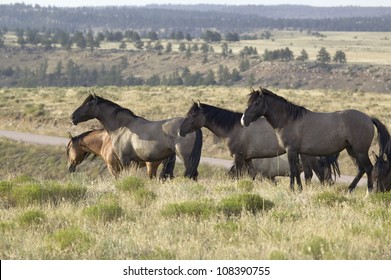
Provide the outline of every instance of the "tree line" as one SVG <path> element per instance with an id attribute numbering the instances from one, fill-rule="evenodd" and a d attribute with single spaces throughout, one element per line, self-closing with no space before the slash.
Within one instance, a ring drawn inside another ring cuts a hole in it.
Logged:
<path id="1" fill-rule="evenodd" d="M 57 29 L 70 31 L 91 29 L 95 30 L 109 28 L 113 30 L 125 30 L 130 27 L 140 32 L 148 32 L 148 30 L 158 30 L 161 37 L 167 38 L 174 30 L 183 29 L 193 37 L 199 37 L 205 29 L 217 30 L 223 33 L 232 32 L 242 34 L 261 29 L 285 29 L 331 31 L 379 31 L 384 32 L 391 31 L 391 13 L 382 14 L 382 16 L 364 16 L 313 18 L 302 18 L 266 17 L 265 13 L 251 14 L 235 13 L 235 11 L 226 12 L 215 10 L 193 10 L 167 9 L 159 7 L 103 7 L 99 8 L 93 7 L 71 8 L 44 7 L 21 4 L 12 4 L 10 5 L 0 5 L 0 27 L 6 27 L 13 31 L 19 28 L 33 28 L 42 31 Z M 300 6 L 295 10 L 300 11 Z"/>
<path id="2" fill-rule="evenodd" d="M 59 61 L 52 72 L 48 71 L 49 67 L 47 60 L 34 68 L 20 67 L 21 66 L 0 68 L 1 85 L 12 87 L 39 87 L 54 86 L 59 87 L 88 86 L 133 86 L 142 85 L 155 86 L 164 85 L 171 86 L 232 85 L 242 80 L 245 72 L 262 61 L 283 61 L 287 62 L 292 60 L 305 61 L 310 60 L 307 53 L 304 48 L 299 56 L 295 57 L 292 51 L 288 48 L 270 51 L 266 49 L 262 55 L 260 56 L 255 48 L 246 46 L 241 51 L 239 64 L 237 68 L 230 69 L 226 66 L 220 64 L 217 71 L 209 69 L 202 73 L 199 71 L 192 73 L 187 66 L 181 67 L 172 73 L 158 74 L 154 74 L 149 77 L 137 77 L 133 75 L 124 76 L 123 72 L 129 65 L 126 58 L 122 58 L 121 62 L 108 68 L 103 63 L 99 67 L 87 68 L 77 64 L 71 58 L 65 62 Z M 343 51 L 338 50 L 333 56 L 323 47 L 319 51 L 315 60 L 323 65 L 332 61 L 338 63 L 347 63 L 347 58 Z M 206 63 L 205 58 L 208 56 L 204 56 L 202 63 Z M 248 82 L 251 83 L 251 76 Z M 223 52 L 220 56 L 224 56 Z"/>

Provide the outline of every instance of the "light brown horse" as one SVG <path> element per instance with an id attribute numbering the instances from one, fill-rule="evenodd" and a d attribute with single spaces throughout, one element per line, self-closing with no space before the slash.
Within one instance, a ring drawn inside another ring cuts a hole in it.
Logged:
<path id="1" fill-rule="evenodd" d="M 114 152 L 110 136 L 104 128 L 99 130 L 91 130 L 74 137 L 70 133 L 69 136 L 70 140 L 67 146 L 67 152 L 68 170 L 73 173 L 76 169 L 76 166 L 83 162 L 90 154 L 97 156 L 101 156 L 105 163 L 111 175 L 117 177 L 123 168 L 122 164 Z M 144 162 L 134 163 L 134 166 L 140 168 L 146 166 L 149 178 L 157 177 L 157 170 L 162 161 L 158 161 L 156 162 Z M 162 169 L 161 177 L 164 177 L 166 170 Z M 170 177 L 172 177 L 172 169 L 171 171 Z M 176 159 L 169 159 L 172 160 Z"/>
<path id="2" fill-rule="evenodd" d="M 144 161 L 149 162 L 160 161 L 172 156 L 176 155 L 181 159 L 185 166 L 185 171 L 184 176 L 196 180 L 198 175 L 197 169 L 200 161 L 202 148 L 202 131 L 198 130 L 185 137 L 178 136 L 177 132 L 183 118 L 174 118 L 156 121 L 150 121 L 135 114 L 130 110 L 101 97 L 91 94 L 86 99 L 74 112 L 71 116 L 71 123 L 76 124 L 96 118 L 102 125 L 110 135 L 113 144 L 112 145 L 115 153 L 124 167 L 128 166 L 133 161 Z"/>
<path id="3" fill-rule="evenodd" d="M 369 158 L 368 152 L 374 137 L 374 131 L 376 126 L 378 132 L 379 152 L 382 155 L 385 148 L 390 139 L 390 135 L 387 129 L 378 119 L 370 117 L 362 112 L 355 110 L 345 110 L 327 113 L 313 112 L 303 107 L 294 104 L 266 89 L 260 89 L 249 94 L 248 106 L 243 115 L 241 121 L 242 125 L 246 127 L 252 122 L 257 121 L 263 116 L 275 130 L 280 144 L 287 151 L 290 167 L 290 186 L 293 191 L 294 188 L 295 178 L 300 190 L 302 189 L 301 181 L 297 166 L 298 158 L 298 154 L 303 154 L 315 156 L 324 156 L 334 154 L 346 149 L 351 158 L 358 168 L 358 172 L 348 189 L 349 192 L 353 191 L 361 177 L 366 173 L 367 177 L 368 192 L 372 192 L 373 186 L 371 177 L 373 166 Z"/>

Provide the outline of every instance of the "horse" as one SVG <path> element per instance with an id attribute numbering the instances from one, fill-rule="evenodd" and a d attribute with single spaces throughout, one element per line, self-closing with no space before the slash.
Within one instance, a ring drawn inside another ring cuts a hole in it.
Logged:
<path id="1" fill-rule="evenodd" d="M 184 164 L 185 168 L 184 176 L 196 180 L 198 175 L 197 169 L 200 161 L 202 146 L 202 133 L 199 129 L 185 138 L 179 137 L 177 131 L 184 118 L 180 117 L 156 121 L 150 121 L 137 115 L 130 110 L 119 105 L 111 101 L 98 96 L 93 92 L 84 101 L 71 115 L 71 120 L 74 125 L 96 118 L 110 135 L 114 151 L 122 165 L 126 167 L 133 161 L 137 162 L 142 161 L 149 162 L 160 161 L 177 154 Z"/>
<path id="2" fill-rule="evenodd" d="M 378 156 L 375 153 L 375 158 L 376 158 L 374 166 L 372 172 L 372 181 L 377 190 L 381 192 L 390 191 L 391 189 L 391 165 L 389 152 L 384 152 L 383 154 Z"/>
<path id="3" fill-rule="evenodd" d="M 242 113 L 232 111 L 199 102 L 194 101 L 179 129 L 179 135 L 184 136 L 200 128 L 205 127 L 225 142 L 230 153 L 234 158 L 234 165 L 230 171 L 230 175 L 238 177 L 242 175 L 243 168 L 246 167 L 253 178 L 255 178 L 256 173 L 251 159 L 260 158 L 270 158 L 282 155 L 286 152 L 278 143 L 277 137 L 273 129 L 263 117 L 254 122 L 247 128 L 243 128 L 240 123 Z M 312 176 L 311 168 L 306 168 L 305 171 L 306 182 L 310 180 Z M 304 156 L 302 160 L 309 164 L 310 157 Z M 320 176 L 321 171 L 316 170 L 315 173 Z M 319 177 L 320 181 L 325 182 L 324 178 Z"/>
<path id="4" fill-rule="evenodd" d="M 340 175 L 338 163 L 334 158 L 334 162 L 328 162 L 325 157 L 317 158 L 319 157 L 307 157 L 311 160 L 301 161 L 299 170 L 300 173 L 305 172 L 306 181 L 308 182 L 312 177 L 312 168 L 319 179 L 319 181 L 323 184 L 326 182 L 331 185 L 333 182 L 332 176 Z M 268 158 L 258 158 L 252 159 L 255 174 L 259 174 L 261 177 L 269 179 L 273 182 L 276 182 L 274 177 L 281 176 L 289 176 L 290 172 L 288 159 L 286 154 L 278 157 Z"/>
<path id="5" fill-rule="evenodd" d="M 368 192 L 372 192 L 373 186 L 371 176 L 373 166 L 369 158 L 368 152 L 374 137 L 374 127 L 377 127 L 379 148 L 381 155 L 390 137 L 390 135 L 386 127 L 377 119 L 369 116 L 362 112 L 353 109 L 324 113 L 311 111 L 301 106 L 294 104 L 266 89 L 260 87 L 260 90 L 254 90 L 249 94 L 248 105 L 242 117 L 241 122 L 244 127 L 251 127 L 250 123 L 258 120 L 262 116 L 269 122 L 276 132 L 280 146 L 287 151 L 290 168 L 290 189 L 294 190 L 295 178 L 300 191 L 302 189 L 301 180 L 297 169 L 298 154 L 303 154 L 315 156 L 322 156 L 334 154 L 346 149 L 351 158 L 358 168 L 357 174 L 349 186 L 348 191 L 352 193 L 363 174 L 367 173 L 367 179 Z M 261 140 L 262 135 L 259 135 Z"/>
<path id="6" fill-rule="evenodd" d="M 76 166 L 83 162 L 89 155 L 101 156 L 105 163 L 111 175 L 117 178 L 123 167 L 117 156 L 113 151 L 112 142 L 109 134 L 103 128 L 98 130 L 91 130 L 74 137 L 69 133 L 70 140 L 67 145 L 67 162 L 69 172 L 75 172 Z M 156 162 L 144 162 L 134 163 L 135 167 L 140 168 L 146 166 L 148 177 L 151 179 L 157 176 L 157 170 L 162 161 Z M 166 171 L 168 163 L 165 162 L 162 170 L 160 174 L 160 179 L 166 179 L 168 176 L 173 179 L 173 170 Z M 175 163 L 175 156 L 165 159 Z M 173 169 L 173 165 L 169 165 L 169 166 Z"/>

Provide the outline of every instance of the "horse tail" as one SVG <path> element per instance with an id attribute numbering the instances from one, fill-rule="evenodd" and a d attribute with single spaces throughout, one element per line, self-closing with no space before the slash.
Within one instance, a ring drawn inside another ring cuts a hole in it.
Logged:
<path id="1" fill-rule="evenodd" d="M 338 161 L 339 153 L 334 154 L 329 156 L 326 156 L 326 160 L 327 168 L 329 168 L 331 172 L 330 176 L 334 175 L 335 180 L 338 174 L 338 177 L 340 177 L 340 170 Z"/>
<path id="2" fill-rule="evenodd" d="M 201 129 L 197 129 L 195 132 L 196 135 L 195 140 L 192 151 L 190 155 L 189 161 L 189 165 L 186 170 L 185 173 L 185 177 L 189 177 L 197 181 L 198 173 L 197 169 L 200 161 L 203 142 Z"/>
<path id="3" fill-rule="evenodd" d="M 378 131 L 379 154 L 379 156 L 382 156 L 385 152 L 389 157 L 391 154 L 390 143 L 390 134 L 388 130 L 384 124 L 379 120 L 376 118 L 372 118 L 372 121 L 376 127 Z"/>

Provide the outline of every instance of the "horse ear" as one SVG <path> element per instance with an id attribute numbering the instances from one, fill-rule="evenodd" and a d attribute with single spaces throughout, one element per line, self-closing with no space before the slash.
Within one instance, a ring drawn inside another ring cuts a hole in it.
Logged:
<path id="1" fill-rule="evenodd" d="M 197 104 L 198 108 L 202 109 L 201 108 L 201 105 L 200 100 L 197 100 Z"/>
<path id="2" fill-rule="evenodd" d="M 93 99 L 97 99 L 96 93 L 93 91 L 91 91 L 91 96 L 92 94 Z"/>
<path id="3" fill-rule="evenodd" d="M 72 134 L 69 132 L 68 133 L 68 138 L 72 140 L 73 138 Z"/>
<path id="4" fill-rule="evenodd" d="M 251 92 L 255 92 L 254 88 L 251 86 L 250 88 Z"/>
<path id="5" fill-rule="evenodd" d="M 259 85 L 260 93 L 263 93 L 263 88 L 260 86 Z"/>

